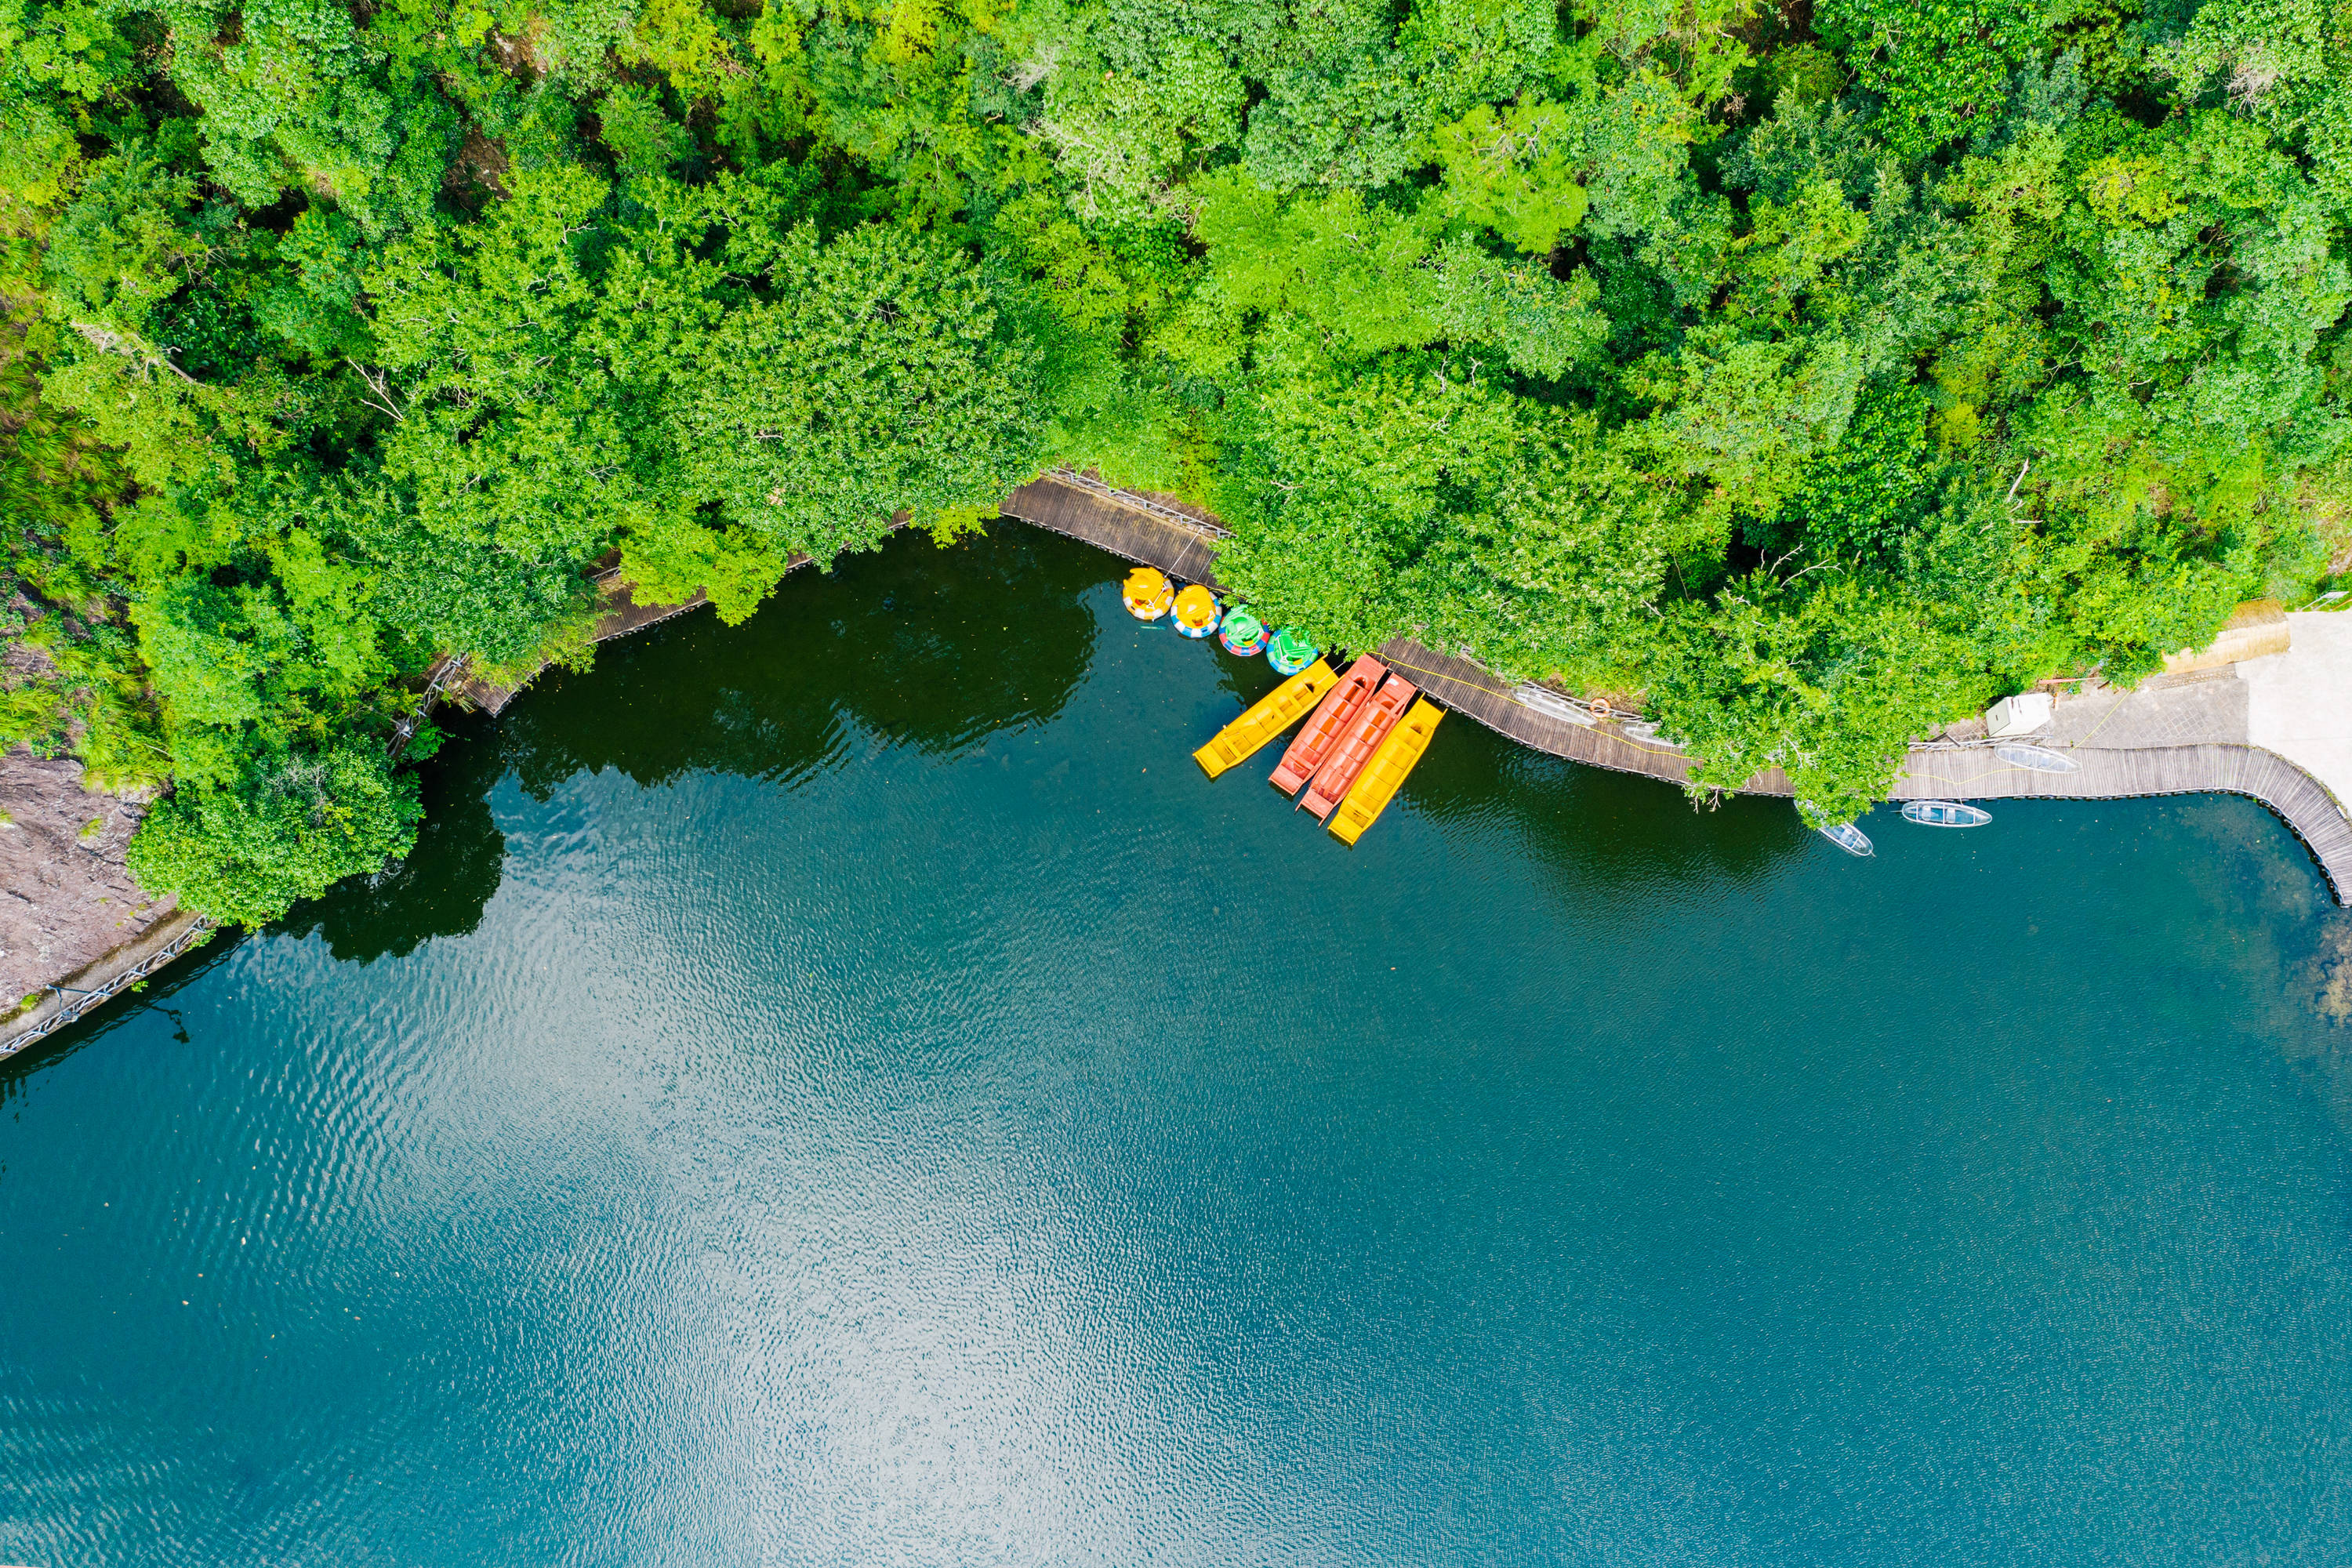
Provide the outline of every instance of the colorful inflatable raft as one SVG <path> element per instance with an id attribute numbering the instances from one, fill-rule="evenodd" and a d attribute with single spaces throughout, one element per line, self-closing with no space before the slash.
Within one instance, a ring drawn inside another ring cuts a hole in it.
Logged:
<path id="1" fill-rule="evenodd" d="M 1339 678 L 1319 659 L 1304 671 L 1283 682 L 1192 754 L 1212 779 L 1248 758 L 1307 714 Z"/>
<path id="2" fill-rule="evenodd" d="M 1284 627 L 1276 633 L 1267 646 L 1266 656 L 1271 666 L 1279 673 L 1286 676 L 1297 673 L 1318 658 L 1320 651 L 1295 627 Z"/>
<path id="3" fill-rule="evenodd" d="M 1268 632 L 1263 622 L 1244 604 L 1237 604 L 1224 614 L 1218 634 L 1219 641 L 1227 652 L 1239 657 L 1254 657 L 1265 648 Z"/>
<path id="4" fill-rule="evenodd" d="M 1213 596 L 1205 587 L 1194 584 L 1176 594 L 1173 604 L 1172 623 L 1175 630 L 1184 637 L 1197 639 L 1208 637 L 1219 625 L 1221 615 Z"/>
<path id="5" fill-rule="evenodd" d="M 1139 620 L 1153 621 L 1169 612 L 1176 597 L 1174 587 L 1161 572 L 1148 566 L 1140 566 L 1129 575 L 1122 587 L 1123 602 L 1128 612 Z"/>

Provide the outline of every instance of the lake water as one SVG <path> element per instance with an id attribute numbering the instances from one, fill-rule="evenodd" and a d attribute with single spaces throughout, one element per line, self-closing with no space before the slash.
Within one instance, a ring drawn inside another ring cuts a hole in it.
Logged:
<path id="1" fill-rule="evenodd" d="M 1697 814 L 1671 789 L 1532 755 L 1454 718 L 1391 813 L 1350 853 L 1265 786 L 1273 754 L 1212 784 L 1187 755 L 1272 675 L 1121 616 L 1118 563 L 1013 525 L 943 554 L 920 539 L 794 581 L 743 628 L 688 616 L 458 732 L 425 774 L 434 819 L 404 868 L 201 957 L 0 1078 L 0 1562 L 36 1564 L 1615 1564 L 2341 1563 L 2352 1535 L 2352 1038 L 2316 1002 L 2350 935 L 2288 830 L 2242 800 L 2010 805 L 1968 834 L 1872 818 L 1880 858 L 1852 860 L 1762 800 Z"/>

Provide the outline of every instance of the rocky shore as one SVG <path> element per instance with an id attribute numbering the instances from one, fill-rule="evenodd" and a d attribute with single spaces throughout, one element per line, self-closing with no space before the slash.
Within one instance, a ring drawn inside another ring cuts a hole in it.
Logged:
<path id="1" fill-rule="evenodd" d="M 37 759 L 20 747 L 0 756 L 0 1039 L 17 1033 L 28 1002 L 107 956 L 176 912 L 171 900 L 152 900 L 132 880 L 123 862 L 126 846 L 145 807 L 83 787 L 81 763 L 70 757 Z"/>

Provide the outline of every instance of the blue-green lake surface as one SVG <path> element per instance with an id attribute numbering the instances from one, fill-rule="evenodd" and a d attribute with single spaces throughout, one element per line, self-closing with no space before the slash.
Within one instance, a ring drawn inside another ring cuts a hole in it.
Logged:
<path id="1" fill-rule="evenodd" d="M 1981 831 L 1918 830 L 1879 813 L 1875 861 L 1849 859 L 1767 800 L 1697 814 L 1672 789 L 1532 755 L 1454 718 L 1388 816 L 1350 853 L 1265 787 L 1274 752 L 1212 784 L 1188 757 L 1271 673 L 1123 617 L 1108 557 L 1010 525 L 944 553 L 918 540 L 793 581 L 744 627 L 688 616 L 532 690 L 499 724 L 466 720 L 425 774 L 433 819 L 404 868 L 196 959 L 0 1079 L 0 1562 L 37 1564 L 2339 1564 L 2352 1538 L 2352 1037 L 2318 1003 L 2350 936 L 2289 831 L 2243 800 L 2004 805 Z"/>

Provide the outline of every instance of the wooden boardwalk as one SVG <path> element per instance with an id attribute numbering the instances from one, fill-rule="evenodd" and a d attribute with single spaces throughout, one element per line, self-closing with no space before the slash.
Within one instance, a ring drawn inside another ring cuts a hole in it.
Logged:
<path id="1" fill-rule="evenodd" d="M 38 1003 L 0 1026 L 0 1060 L 15 1055 L 74 1023 L 199 944 L 213 926 L 192 910 L 173 909 L 131 941 L 42 990 Z"/>
<path id="2" fill-rule="evenodd" d="M 1594 719 L 1584 706 L 1549 695 L 1524 699 L 1519 689 L 1469 659 L 1438 653 L 1409 639 L 1397 638 L 1381 647 L 1377 656 L 1444 705 L 1529 748 L 1587 764 L 1655 778 L 1681 786 L 1687 781 L 1688 763 L 1680 751 L 1654 738 L 1630 731 L 1623 721 Z M 1768 781 L 1759 781 L 1758 792 L 1787 794 L 1787 787 L 1772 791 Z"/>
<path id="3" fill-rule="evenodd" d="M 2046 773 L 2016 767 L 1999 759 L 1988 744 L 1949 749 L 1914 748 L 1894 786 L 1895 799 L 2110 799 L 2207 793 L 2234 794 L 2254 799 L 2282 819 L 2303 840 L 2339 905 L 2352 902 L 2352 821 L 2330 791 L 2311 774 L 2275 752 L 2248 744 L 2208 743 L 2166 747 L 2066 749 L 2063 753 L 2078 764 L 2077 773 Z"/>
<path id="4" fill-rule="evenodd" d="M 1126 495 L 1082 477 L 1052 475 L 1023 487 L 1000 505 L 1002 514 L 1097 545 L 1130 561 L 1153 565 L 1183 581 L 1219 587 L 1213 572 L 1215 542 L 1230 535 L 1223 528 L 1144 497 Z"/>
<path id="5" fill-rule="evenodd" d="M 2044 773 L 2004 763 L 1985 742 L 1912 750 L 1893 788 L 1895 799 L 2105 799 L 2206 793 L 2232 793 L 2256 800 L 2285 822 L 2309 849 L 2338 904 L 2352 901 L 2352 819 L 2324 784 L 2277 753 L 2242 744 L 2068 749 L 2077 773 Z M 1514 684 L 1471 661 L 1401 638 L 1383 646 L 1378 656 L 1445 706 L 1538 752 L 1681 785 L 1687 782 L 1689 763 L 1679 750 L 1621 718 L 1608 718 L 1561 694 Z M 1003 513 L 1097 545 L 1124 558 L 1158 566 L 1173 576 L 1214 586 L 1213 550 L 1226 531 L 1143 498 L 1126 497 L 1095 482 L 1049 476 L 1018 490 L 1002 505 Z M 1788 778 L 1776 768 L 1745 782 L 1741 792 L 1787 797 L 1794 793 Z"/>

